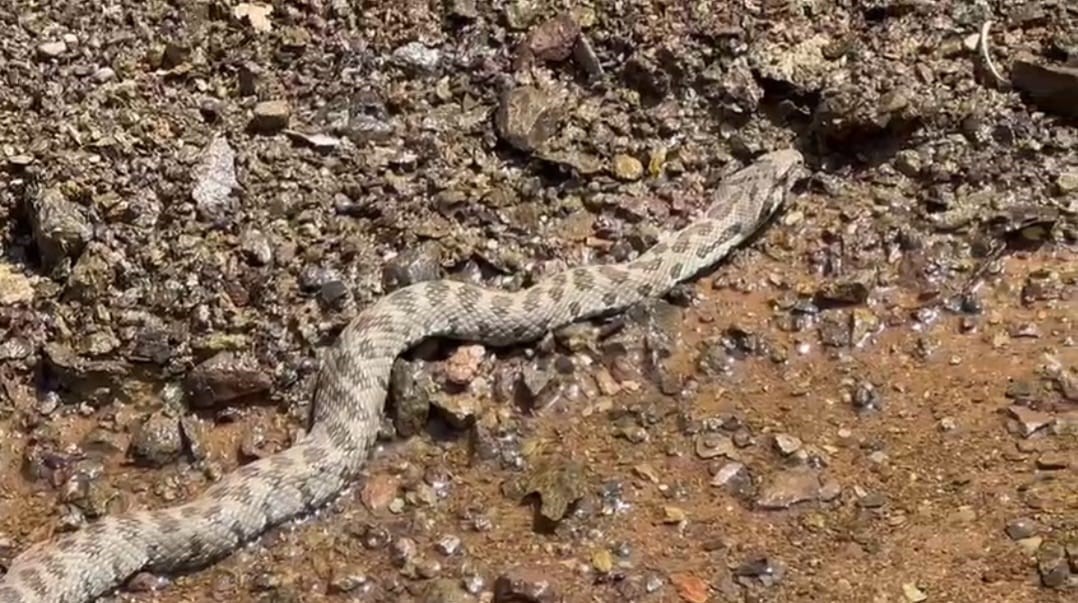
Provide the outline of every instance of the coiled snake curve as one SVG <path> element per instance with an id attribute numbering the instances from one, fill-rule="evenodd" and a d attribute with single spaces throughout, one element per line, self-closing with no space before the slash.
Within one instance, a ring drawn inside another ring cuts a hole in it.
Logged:
<path id="1" fill-rule="evenodd" d="M 138 571 L 165 573 L 200 568 L 224 557 L 273 526 L 308 513 L 330 502 L 358 474 L 379 431 L 391 368 L 397 356 L 422 340 L 432 336 L 502 345 L 536 340 L 550 330 L 572 322 L 621 310 L 649 297 L 660 296 L 680 282 L 713 265 L 765 223 L 784 200 L 801 171 L 802 154 L 790 149 L 770 152 L 719 184 L 704 215 L 628 263 L 570 268 L 519 292 L 504 292 L 450 280 L 420 282 L 392 292 L 366 308 L 341 333 L 336 344 L 325 351 L 315 385 L 310 428 L 292 447 L 244 466 L 226 476 L 189 502 L 173 507 L 106 517 L 78 530 L 32 546 L 15 558 L 0 582 L 0 603 L 83 603 L 112 592 Z"/>

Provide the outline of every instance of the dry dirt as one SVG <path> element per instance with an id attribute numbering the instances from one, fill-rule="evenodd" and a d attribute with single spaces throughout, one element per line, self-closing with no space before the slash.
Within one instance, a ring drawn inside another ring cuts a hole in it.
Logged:
<path id="1" fill-rule="evenodd" d="M 1065 101 L 1078 95 L 1078 12 L 1066 2 L 699 2 L 303 1 L 247 4 L 222 0 L 91 4 L 17 1 L 0 16 L 0 163 L 0 570 L 27 545 L 125 509 L 162 507 L 195 496 L 224 471 L 284 447 L 303 425 L 318 352 L 362 306 L 400 284 L 443 275 L 518 288 L 568 265 L 629 259 L 705 205 L 709 186 L 766 150 L 795 146 L 808 157 L 808 174 L 782 215 L 714 271 L 652 304 L 509 351 L 437 342 L 399 362 L 384 437 L 362 480 L 328 509 L 279 529 L 212 567 L 179 576 L 137 576 L 112 598 L 127 601 L 591 601 L 1064 602 L 1078 594 L 1078 236 L 1078 131 Z M 991 18 L 989 53 L 1004 76 L 1025 69 L 1018 90 L 996 81 L 983 62 L 976 36 Z M 216 195 L 199 163 L 213 158 L 231 186 Z M 1044 66 L 1058 84 L 1028 73 Z"/>

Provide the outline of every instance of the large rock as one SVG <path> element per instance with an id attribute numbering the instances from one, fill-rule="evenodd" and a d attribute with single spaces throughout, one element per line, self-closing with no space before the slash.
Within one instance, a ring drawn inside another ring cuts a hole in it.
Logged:
<path id="1" fill-rule="evenodd" d="M 507 142 L 521 151 L 530 152 L 539 149 L 555 132 L 561 116 L 558 97 L 533 86 L 521 86 L 508 91 L 503 95 L 501 103 L 495 116 L 495 124 L 499 135 Z"/>
<path id="2" fill-rule="evenodd" d="M 47 189 L 40 196 L 30 202 L 30 215 L 34 238 L 43 264 L 48 270 L 56 267 L 66 259 L 76 259 L 93 236 L 93 228 L 86 209 L 82 206 L 68 200 L 57 189 Z"/>
<path id="3" fill-rule="evenodd" d="M 0 260 L 0 306 L 26 303 L 33 299 L 34 291 L 30 279 L 8 263 Z"/>
<path id="4" fill-rule="evenodd" d="M 205 148 L 199 162 L 194 171 L 194 185 L 192 196 L 201 217 L 216 223 L 227 222 L 236 208 L 232 193 L 238 186 L 235 170 L 235 153 L 225 136 L 215 136 Z"/>
<path id="5" fill-rule="evenodd" d="M 272 378 L 262 370 L 255 359 L 248 356 L 238 355 L 228 352 L 220 352 L 194 368 L 185 381 L 185 388 L 192 404 L 198 407 L 205 407 L 268 391 L 272 385 Z"/>
<path id="6" fill-rule="evenodd" d="M 1025 60 L 1018 60 L 1013 64 L 1011 77 L 1014 86 L 1028 95 L 1034 103 L 1046 110 L 1068 117 L 1078 117 L 1078 67 L 1044 65 Z"/>

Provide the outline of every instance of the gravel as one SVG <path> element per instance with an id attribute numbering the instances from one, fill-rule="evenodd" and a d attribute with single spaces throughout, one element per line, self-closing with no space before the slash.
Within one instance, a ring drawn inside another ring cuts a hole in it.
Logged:
<path id="1" fill-rule="evenodd" d="M 823 598 L 1055 601 L 1070 594 L 1078 574 L 1072 519 L 1078 421 L 1074 324 L 1078 133 L 1072 125 L 1076 46 L 1068 3 L 1038 1 L 1009 6 L 913 2 L 840 4 L 587 3 L 562 11 L 537 1 L 351 4 L 331 2 L 211 5 L 179 14 L 150 6 L 23 4 L 3 15 L 0 149 L 0 504 L 0 567 L 44 533 L 79 528 L 100 515 L 185 501 L 235 466 L 288 446 L 304 428 L 320 352 L 361 308 L 393 289 L 442 276 L 516 290 L 569 265 L 629 260 L 703 209 L 715 183 L 766 150 L 795 145 L 808 155 L 810 172 L 790 206 L 718 271 L 655 301 L 510 349 L 428 342 L 394 362 L 387 424 L 363 482 L 323 513 L 159 592 L 161 600 L 340 596 L 372 601 L 781 600 L 809 592 Z M 127 589 L 154 590 L 161 581 L 143 573 Z M 983 63 L 982 48 L 1008 82 L 998 82 Z"/>

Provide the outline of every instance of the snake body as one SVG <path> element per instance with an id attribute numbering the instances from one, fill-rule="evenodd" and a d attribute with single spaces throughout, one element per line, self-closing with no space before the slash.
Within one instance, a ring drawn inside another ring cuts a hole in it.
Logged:
<path id="1" fill-rule="evenodd" d="M 273 526 L 314 511 L 329 502 L 357 476 L 379 431 L 391 368 L 397 356 L 429 336 L 504 345 L 538 339 L 550 330 L 578 320 L 618 311 L 648 298 L 662 295 L 675 285 L 714 264 L 756 230 L 782 203 L 799 171 L 803 156 L 793 149 L 771 152 L 720 183 L 704 215 L 628 263 L 571 268 L 519 292 L 505 292 L 450 280 L 425 281 L 396 290 L 366 308 L 341 333 L 336 344 L 325 351 L 316 381 L 309 429 L 292 447 L 244 466 L 222 478 L 194 500 L 178 506 L 111 516 L 50 541 L 34 545 L 15 558 L 0 582 L 0 603 L 82 603 L 112 592 L 137 572 L 167 573 L 200 568 L 224 557 Z"/>

